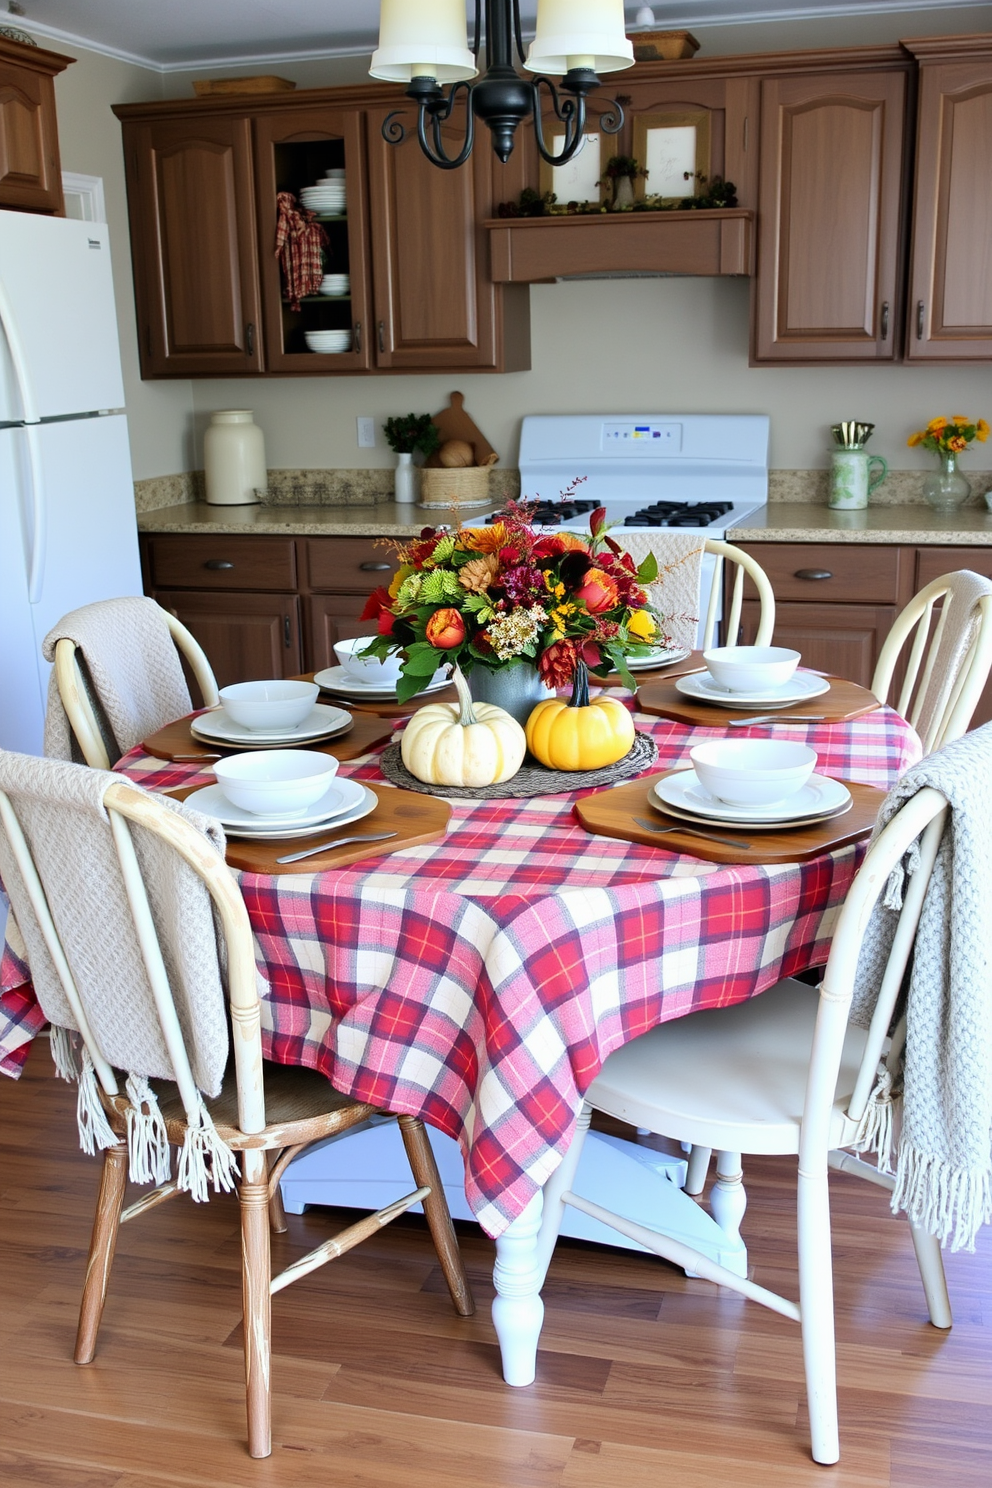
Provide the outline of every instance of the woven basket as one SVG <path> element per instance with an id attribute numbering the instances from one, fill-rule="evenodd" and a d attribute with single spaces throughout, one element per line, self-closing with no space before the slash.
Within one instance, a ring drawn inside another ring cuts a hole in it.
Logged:
<path id="1" fill-rule="evenodd" d="M 489 469 L 484 467 L 433 468 L 427 466 L 421 470 L 421 505 L 427 507 L 448 508 L 462 506 L 476 506 L 489 504 Z"/>

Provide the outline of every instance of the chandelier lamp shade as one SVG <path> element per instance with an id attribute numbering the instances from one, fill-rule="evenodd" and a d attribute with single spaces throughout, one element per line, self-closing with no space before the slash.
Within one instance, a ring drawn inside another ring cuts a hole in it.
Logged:
<path id="1" fill-rule="evenodd" d="M 585 133 L 587 96 L 601 86 L 598 74 L 633 66 L 633 48 L 625 33 L 623 0 L 538 0 L 536 34 L 525 54 L 521 31 L 519 0 L 476 0 L 473 44 L 469 48 L 464 0 L 381 0 L 379 45 L 372 58 L 370 76 L 406 85 L 407 96 L 417 105 L 417 133 L 422 150 L 435 166 L 448 170 L 462 165 L 471 154 L 477 117 L 490 129 L 495 152 L 504 163 L 512 152 L 516 130 L 528 117 L 533 119 L 538 152 L 551 166 L 564 164 L 580 149 Z M 465 107 L 464 138 L 456 154 L 447 154 L 443 129 L 463 94 Z M 546 99 L 560 127 L 561 149 L 549 148 L 542 123 L 542 102 Z M 596 124 L 605 133 L 617 133 L 624 122 L 619 104 L 611 103 Z M 397 111 L 388 116 L 381 131 L 386 140 L 397 145 L 407 134 Z M 562 79 L 557 87 L 545 73 Z M 480 56 L 487 66 L 480 78 Z M 521 76 L 517 64 L 534 77 Z"/>

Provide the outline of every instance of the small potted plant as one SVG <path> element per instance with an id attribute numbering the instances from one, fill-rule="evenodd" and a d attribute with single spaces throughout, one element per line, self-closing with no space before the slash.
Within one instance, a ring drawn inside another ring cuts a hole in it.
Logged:
<path id="1" fill-rule="evenodd" d="M 603 176 L 597 184 L 601 186 L 608 185 L 611 189 L 610 209 L 616 211 L 632 208 L 634 201 L 634 181 L 640 178 L 646 179 L 649 173 L 634 157 L 617 155 L 608 159 Z"/>
<path id="2" fill-rule="evenodd" d="M 398 462 L 395 474 L 395 499 L 397 503 L 413 503 L 417 497 L 417 475 L 412 463 L 414 453 L 418 452 L 425 458 L 431 455 L 441 444 L 440 433 L 430 414 L 412 414 L 391 417 L 382 426 L 391 449 L 397 454 Z"/>
<path id="3" fill-rule="evenodd" d="M 953 511 L 967 499 L 971 491 L 970 483 L 957 469 L 957 458 L 975 440 L 984 443 L 989 437 L 989 425 L 983 418 L 973 420 L 959 413 L 950 417 L 942 416 L 931 419 L 924 430 L 914 432 L 907 441 L 910 448 L 919 446 L 938 455 L 940 470 L 926 477 L 923 484 L 923 493 L 928 502 L 939 511 Z"/>

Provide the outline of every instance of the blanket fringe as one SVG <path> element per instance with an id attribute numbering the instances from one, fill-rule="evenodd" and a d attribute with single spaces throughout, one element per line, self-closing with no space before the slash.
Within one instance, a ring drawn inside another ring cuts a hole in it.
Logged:
<path id="1" fill-rule="evenodd" d="M 81 1069 L 78 1077 L 77 1120 L 81 1149 L 89 1155 L 94 1155 L 97 1150 L 116 1146 L 120 1140 L 110 1127 L 100 1097 L 93 1063 L 88 1049 L 83 1045 L 81 1056 Z"/>
<path id="2" fill-rule="evenodd" d="M 168 1182 L 171 1176 L 171 1155 L 166 1126 L 156 1097 L 145 1077 L 132 1072 L 127 1076 L 126 1089 L 130 1104 L 126 1112 L 127 1138 L 129 1153 L 129 1176 L 132 1182 L 140 1184 Z"/>
<path id="3" fill-rule="evenodd" d="M 885 1173 L 892 1173 L 891 1160 L 893 1137 L 893 1119 L 894 1083 L 893 1076 L 883 1061 L 878 1066 L 875 1085 L 870 1095 L 851 1146 L 855 1151 L 876 1153 L 878 1169 Z"/>
<path id="4" fill-rule="evenodd" d="M 71 1084 L 79 1079 L 80 1071 L 76 1056 L 75 1037 L 70 1029 L 53 1024 L 50 1029 L 50 1048 L 57 1076 Z"/>
<path id="5" fill-rule="evenodd" d="M 890 1200 L 893 1213 L 903 1209 L 913 1223 L 937 1237 L 943 1245 L 950 1241 L 951 1252 L 963 1249 L 974 1252 L 976 1234 L 981 1225 L 992 1223 L 992 1179 L 988 1170 L 958 1169 L 945 1160 L 923 1153 L 904 1141 L 900 1149 L 896 1187 Z"/>
<path id="6" fill-rule="evenodd" d="M 202 1099 L 198 1096 L 198 1107 L 192 1118 L 187 1112 L 187 1127 L 183 1145 L 180 1151 L 177 1172 L 177 1188 L 189 1192 L 194 1201 L 203 1202 L 208 1200 L 207 1179 L 211 1177 L 215 1193 L 234 1190 L 238 1170 L 236 1155 L 219 1136 Z M 210 1162 L 209 1171 L 206 1163 L 209 1156 Z"/>

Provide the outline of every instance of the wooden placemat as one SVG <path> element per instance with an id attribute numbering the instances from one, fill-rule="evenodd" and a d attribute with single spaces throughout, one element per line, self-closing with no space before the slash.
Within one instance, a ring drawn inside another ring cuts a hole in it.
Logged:
<path id="1" fill-rule="evenodd" d="M 229 838 L 226 847 L 226 861 L 231 868 L 265 874 L 316 873 L 434 841 L 445 836 L 452 809 L 445 801 L 390 787 L 381 786 L 373 791 L 379 803 L 373 812 L 357 821 L 346 823 L 336 828 L 329 823 L 326 836 L 289 838 L 266 842 Z M 277 858 L 327 842 L 332 843 L 335 836 L 343 837 L 395 830 L 396 837 L 377 842 L 355 843 L 337 850 L 332 846 L 295 864 L 278 864 Z M 187 787 L 168 792 L 173 798 L 185 800 L 195 796 L 198 788 Z"/>
<path id="2" fill-rule="evenodd" d="M 458 701 L 455 687 L 451 685 L 431 693 L 422 693 L 405 703 L 400 703 L 394 699 L 378 700 L 363 700 L 337 693 L 330 689 L 321 686 L 321 697 L 337 706 L 345 707 L 355 714 L 366 714 L 385 719 L 406 718 L 427 703 L 440 702 L 448 703 Z M 314 673 L 301 674 L 303 680 L 314 681 Z"/>
<path id="3" fill-rule="evenodd" d="M 883 789 L 844 780 L 854 800 L 851 809 L 842 815 L 820 823 L 777 831 L 750 831 L 746 826 L 736 827 L 714 822 L 711 829 L 708 825 L 684 823 L 660 810 L 648 793 L 655 782 L 680 771 L 666 771 L 576 801 L 574 811 L 581 824 L 590 832 L 719 863 L 767 865 L 806 861 L 869 836 L 886 793 Z M 637 824 L 636 817 L 657 822 L 659 827 L 673 830 L 656 833 Z M 713 838 L 704 835 L 712 830 Z"/>
<path id="4" fill-rule="evenodd" d="M 476 800 L 526 798 L 566 793 L 601 785 L 606 786 L 649 768 L 657 759 L 657 746 L 651 736 L 637 731 L 631 749 L 624 758 L 612 765 L 589 771 L 557 771 L 540 764 L 529 755 L 515 775 L 501 783 L 475 788 L 436 785 L 420 781 L 408 771 L 402 761 L 400 744 L 390 744 L 378 762 L 386 778 L 409 790 L 442 797 Z"/>
<path id="5" fill-rule="evenodd" d="M 194 762 L 243 751 L 243 746 L 236 744 L 207 743 L 194 737 L 190 729 L 190 718 L 184 718 L 167 725 L 142 743 L 142 748 L 155 757 L 170 761 L 183 760 Z M 392 721 L 363 713 L 353 715 L 352 727 L 338 738 L 297 746 L 330 755 L 342 762 L 359 757 L 381 744 L 389 742 L 392 732 Z"/>
<path id="6" fill-rule="evenodd" d="M 639 689 L 654 682 L 674 678 L 705 669 L 701 651 L 693 651 L 681 661 L 657 668 L 637 670 L 633 675 Z M 590 674 L 590 686 L 624 686 L 623 681 L 618 672 L 612 672 L 602 679 Z"/>
<path id="7" fill-rule="evenodd" d="M 720 728 L 730 720 L 763 715 L 763 709 L 756 707 L 737 709 L 695 700 L 678 691 L 673 680 L 659 680 L 640 687 L 637 694 L 637 710 L 691 725 Z M 785 708 L 768 708 L 767 712 L 786 719 L 793 713 L 823 715 L 824 723 L 837 723 L 851 720 L 878 709 L 881 705 L 869 690 L 844 679 L 830 677 L 830 690 L 816 697 L 803 699 Z"/>

